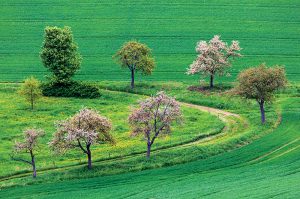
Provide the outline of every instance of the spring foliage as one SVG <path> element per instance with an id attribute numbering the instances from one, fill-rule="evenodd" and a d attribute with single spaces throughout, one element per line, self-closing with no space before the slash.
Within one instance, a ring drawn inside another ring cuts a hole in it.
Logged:
<path id="1" fill-rule="evenodd" d="M 94 144 L 106 142 L 111 143 L 115 143 L 110 133 L 112 126 L 110 121 L 106 118 L 102 116 L 95 110 L 84 108 L 77 113 L 72 117 L 64 121 L 57 123 L 57 130 L 51 142 L 49 143 L 51 148 L 57 152 L 62 153 L 69 149 L 78 148 L 82 150 L 88 157 L 88 168 L 91 169 L 91 151 L 90 147 Z"/>
<path id="2" fill-rule="evenodd" d="M 221 76 L 225 74 L 225 73 L 229 74 L 227 70 L 231 65 L 230 58 L 236 57 L 240 57 L 241 55 L 239 52 L 241 49 L 238 41 L 232 41 L 230 46 L 226 43 L 222 41 L 218 35 L 215 35 L 209 42 L 203 41 L 199 41 L 196 46 L 196 52 L 199 54 L 194 62 L 190 66 L 187 71 L 187 75 L 201 74 L 205 76 L 210 76 L 210 87 L 213 87 L 214 76 L 217 74 Z"/>
<path id="3" fill-rule="evenodd" d="M 30 154 L 31 159 L 29 160 L 28 160 L 21 158 L 17 158 L 13 156 L 12 157 L 13 160 L 22 162 L 27 163 L 31 165 L 33 170 L 33 176 L 35 179 L 36 175 L 35 156 L 35 152 L 38 147 L 38 140 L 45 135 L 43 130 L 39 129 L 28 129 L 24 131 L 24 141 L 20 142 L 16 142 L 14 146 L 14 152 L 17 154 L 23 153 L 27 153 Z"/>
<path id="4" fill-rule="evenodd" d="M 70 27 L 59 28 L 55 26 L 56 27 L 45 27 L 45 33 L 44 40 L 42 48 L 40 55 L 43 64 L 49 71 L 53 73 L 52 78 L 51 76 L 51 81 L 55 82 L 64 83 L 70 81 L 71 78 L 76 72 L 80 67 L 81 61 L 81 56 L 78 51 L 78 47 L 76 43 L 75 43 L 73 39 L 73 35 Z"/>
<path id="5" fill-rule="evenodd" d="M 30 103 L 31 107 L 31 109 L 34 109 L 34 104 L 36 104 L 37 100 L 42 97 L 42 92 L 40 86 L 40 82 L 36 79 L 34 77 L 30 77 L 25 80 L 24 85 L 23 83 L 18 93 L 21 95 L 25 97 L 26 101 L 27 101 Z"/>
<path id="6" fill-rule="evenodd" d="M 154 96 L 149 98 L 144 101 L 140 102 L 139 108 L 135 109 L 129 117 L 129 122 L 132 128 L 132 135 L 136 136 L 140 134 L 144 135 L 147 141 L 147 157 L 150 157 L 150 151 L 153 144 L 156 138 L 160 135 L 169 134 L 171 131 L 171 126 L 172 122 L 176 120 L 179 121 L 181 118 L 180 104 L 173 98 L 168 96 L 163 92 L 159 92 Z"/>
<path id="7" fill-rule="evenodd" d="M 114 59 L 120 64 L 122 68 L 128 68 L 131 72 L 131 87 L 134 88 L 134 78 L 135 72 L 140 71 L 142 75 L 151 75 L 152 72 L 155 67 L 155 62 L 153 56 L 152 58 L 151 50 L 149 47 L 144 44 L 140 43 L 136 41 L 130 41 L 126 43 L 117 51 L 118 52 L 114 55 Z"/>
<path id="8" fill-rule="evenodd" d="M 238 77 L 238 85 L 236 88 L 237 93 L 241 96 L 248 99 L 255 99 L 258 103 L 260 105 L 262 117 L 262 123 L 266 122 L 265 121 L 264 110 L 264 102 L 271 102 L 274 96 L 274 92 L 279 89 L 284 88 L 287 82 L 285 71 L 283 67 L 276 66 L 269 68 L 264 64 L 259 65 L 259 66 L 247 69 L 241 72 Z"/>

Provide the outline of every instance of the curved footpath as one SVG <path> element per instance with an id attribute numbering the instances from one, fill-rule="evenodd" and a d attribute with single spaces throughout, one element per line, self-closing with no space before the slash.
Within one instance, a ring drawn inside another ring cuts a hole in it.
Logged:
<path id="1" fill-rule="evenodd" d="M 238 119 L 236 118 L 240 118 L 240 116 L 236 114 L 222 110 L 217 109 L 209 107 L 191 104 L 189 103 L 180 102 L 181 105 L 184 106 L 192 108 L 197 109 L 204 112 L 208 112 L 211 114 L 216 116 L 226 124 L 224 128 L 223 128 L 221 132 L 213 135 L 205 134 L 197 139 L 197 138 L 193 139 L 192 141 L 181 143 L 177 145 L 171 146 L 165 148 L 152 150 L 152 154 L 158 153 L 162 151 L 166 151 L 175 148 L 184 148 L 193 145 L 220 137 L 225 134 L 228 130 L 228 125 L 229 121 L 235 123 L 235 121 L 232 117 Z M 104 162 L 113 162 L 119 160 L 123 160 L 137 157 L 138 156 L 144 156 L 144 152 L 139 153 L 135 154 L 130 154 L 126 156 L 119 157 L 115 157 L 110 159 L 99 160 L 94 161 L 94 165 L 95 163 Z M 61 171 L 65 169 L 67 169 L 79 167 L 86 164 L 84 161 L 82 164 L 78 165 L 79 164 L 73 165 L 69 165 L 57 168 L 50 168 L 39 170 L 38 173 L 39 174 L 45 173 L 51 171 Z M 0 178 L 0 182 L 22 177 L 30 176 L 33 174 L 30 172 L 26 172 L 28 173 L 17 174 L 6 177 Z M 114 92 L 116 91 L 111 91 Z"/>
<path id="2" fill-rule="evenodd" d="M 288 99 L 282 106 L 282 123 L 273 132 L 266 135 L 243 147 L 215 156 L 205 159 L 169 167 L 117 175 L 100 177 L 47 184 L 34 185 L 23 187 L 10 188 L 0 191 L 0 198 L 15 198 L 116 198 L 299 198 L 300 194 L 299 184 L 300 180 L 300 144 L 299 137 L 300 101 L 297 97 Z"/>

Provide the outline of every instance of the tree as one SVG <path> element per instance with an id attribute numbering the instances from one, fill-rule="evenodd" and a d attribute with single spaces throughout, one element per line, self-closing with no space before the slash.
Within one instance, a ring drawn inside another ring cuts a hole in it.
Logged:
<path id="1" fill-rule="evenodd" d="M 55 151 L 61 153 L 65 152 L 67 150 L 77 148 L 81 149 L 83 153 L 87 155 L 88 161 L 88 169 L 92 169 L 92 159 L 91 146 L 94 144 L 106 142 L 110 143 L 114 143 L 113 137 L 109 133 L 112 127 L 110 121 L 106 118 L 102 116 L 95 110 L 84 108 L 77 113 L 72 117 L 64 121 L 59 122 L 57 125 L 57 130 L 51 142 L 49 143 L 51 148 Z"/>
<path id="2" fill-rule="evenodd" d="M 82 59 L 78 51 L 78 46 L 73 40 L 73 35 L 70 27 L 59 28 L 55 26 L 56 27 L 51 27 L 47 26 L 45 29 L 45 33 L 44 40 L 42 48 L 40 55 L 43 64 L 49 71 L 53 73 L 52 81 L 58 83 L 64 83 L 69 82 L 71 78 L 76 72 L 80 68 L 81 60 Z"/>
<path id="3" fill-rule="evenodd" d="M 23 95 L 27 101 L 31 104 L 31 108 L 32 110 L 34 109 L 34 105 L 38 99 L 42 96 L 42 92 L 40 86 L 40 82 L 36 79 L 33 77 L 29 77 L 31 78 L 27 78 L 24 83 L 21 87 L 18 93 L 21 95 Z"/>
<path id="4" fill-rule="evenodd" d="M 210 88 L 214 88 L 214 78 L 216 74 L 223 75 L 226 73 L 229 75 L 227 70 L 231 65 L 230 58 L 236 57 L 240 57 L 242 54 L 238 53 L 241 49 L 238 41 L 233 41 L 229 47 L 224 41 L 220 40 L 220 36 L 216 35 L 207 43 L 206 41 L 199 41 L 196 46 L 196 52 L 199 54 L 194 62 L 190 66 L 187 71 L 187 75 L 201 74 L 205 76 L 207 75 L 210 76 Z"/>
<path id="5" fill-rule="evenodd" d="M 149 98 L 144 101 L 140 102 L 139 108 L 135 109 L 129 117 L 129 123 L 132 128 L 132 135 L 135 136 L 142 134 L 144 135 L 147 141 L 147 158 L 151 157 L 150 156 L 151 148 L 156 138 L 160 135 L 165 135 L 171 132 L 171 125 L 173 121 L 180 121 L 181 117 L 180 104 L 173 98 L 168 96 L 163 92 L 159 92 L 154 96 Z"/>
<path id="6" fill-rule="evenodd" d="M 38 147 L 38 139 L 44 136 L 44 131 L 40 129 L 28 129 L 24 131 L 24 141 L 22 142 L 16 142 L 14 146 L 14 152 L 18 154 L 19 153 L 29 153 L 31 158 L 31 160 L 27 160 L 23 158 L 11 156 L 12 160 L 23 162 L 31 165 L 32 166 L 33 174 L 33 178 L 36 178 L 36 167 L 35 156 L 35 152 Z"/>
<path id="7" fill-rule="evenodd" d="M 126 43 L 117 51 L 117 52 L 114 56 L 114 57 L 121 66 L 123 68 L 128 68 L 131 72 L 131 86 L 132 90 L 134 88 L 135 72 L 139 71 L 144 75 L 150 75 L 155 67 L 155 64 L 154 59 L 151 54 L 151 49 L 144 44 L 140 43 L 136 41 L 130 41 Z"/>
<path id="8" fill-rule="evenodd" d="M 265 113 L 264 104 L 267 102 L 271 102 L 274 96 L 274 92 L 279 89 L 284 88 L 287 82 L 285 74 L 285 71 L 283 67 L 275 66 L 271 68 L 266 67 L 266 65 L 264 64 L 259 65 L 259 66 L 247 69 L 241 72 L 238 76 L 238 85 L 236 88 L 237 93 L 243 97 L 249 99 L 255 99 L 258 103 L 260 107 L 261 117 L 261 122 L 265 124 Z"/>

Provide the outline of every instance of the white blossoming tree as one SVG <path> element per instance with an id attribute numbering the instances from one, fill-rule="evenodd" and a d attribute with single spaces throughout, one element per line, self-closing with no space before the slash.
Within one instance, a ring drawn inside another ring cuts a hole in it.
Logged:
<path id="1" fill-rule="evenodd" d="M 196 52 L 199 54 L 194 62 L 190 66 L 187 71 L 187 75 L 201 74 L 205 76 L 210 76 L 210 88 L 214 88 L 214 78 L 216 74 L 220 75 L 224 75 L 225 73 L 229 74 L 227 70 L 231 65 L 230 58 L 236 57 L 240 57 L 241 55 L 239 52 L 241 49 L 238 41 L 232 41 L 230 46 L 226 43 L 220 40 L 220 36 L 216 35 L 208 42 L 204 41 L 199 41 L 196 46 Z"/>
<path id="2" fill-rule="evenodd" d="M 129 118 L 129 123 L 132 128 L 132 135 L 136 136 L 141 134 L 145 136 L 147 143 L 147 158 L 150 158 L 151 147 L 158 136 L 170 133 L 171 129 L 171 125 L 173 121 L 180 121 L 181 117 L 180 104 L 173 98 L 168 96 L 163 92 L 159 92 L 154 96 L 149 98 L 144 101 L 140 102 L 139 107 L 133 111 Z"/>
<path id="3" fill-rule="evenodd" d="M 35 154 L 36 150 L 38 147 L 38 140 L 39 138 L 44 136 L 44 131 L 39 129 L 28 129 L 24 131 L 24 141 L 22 142 L 16 142 L 14 146 L 14 152 L 17 154 L 27 153 L 30 154 L 30 160 L 26 160 L 25 158 L 21 157 L 15 157 L 13 154 L 11 157 L 12 160 L 23 162 L 31 165 L 32 167 L 33 174 L 33 178 L 36 178 L 36 167 Z"/>
<path id="4" fill-rule="evenodd" d="M 112 127 L 111 123 L 107 118 L 102 116 L 95 110 L 84 108 L 77 113 L 72 117 L 64 121 L 59 122 L 57 125 L 57 130 L 53 137 L 52 141 L 49 144 L 52 149 L 57 152 L 63 153 L 67 150 L 76 148 L 81 149 L 83 153 L 87 155 L 88 161 L 88 169 L 92 169 L 92 157 L 91 146 L 98 143 L 114 143 L 114 139 L 112 137 L 110 133 Z"/>

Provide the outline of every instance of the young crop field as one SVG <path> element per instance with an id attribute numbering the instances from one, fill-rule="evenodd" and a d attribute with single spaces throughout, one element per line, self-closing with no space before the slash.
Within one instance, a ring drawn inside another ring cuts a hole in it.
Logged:
<path id="1" fill-rule="evenodd" d="M 294 0 L 149 0 L 47 0 L 0 0 L 0 198 L 201 198 L 300 198 L 300 44 L 300 0 Z M 203 81 L 201 74 L 207 75 Z"/>
<path id="2" fill-rule="evenodd" d="M 214 35 L 219 34 L 223 40 L 229 43 L 233 40 L 239 40 L 243 57 L 236 59 L 231 70 L 232 74 L 231 78 L 223 78 L 216 81 L 234 80 L 238 72 L 242 69 L 265 62 L 269 65 L 279 64 L 286 67 L 288 78 L 293 81 L 299 81 L 300 47 L 299 25 L 300 21 L 300 2 L 296 0 L 281 0 L 277 1 L 267 0 L 249 0 L 241 2 L 237 0 L 216 0 L 210 1 L 204 0 L 148 1 L 140 0 L 126 1 L 112 0 L 92 1 L 51 0 L 47 1 L 33 0 L 15 0 L 7 1 L 1 0 L 0 26 L 2 30 L 0 34 L 0 71 L 0 81 L 20 81 L 32 74 L 42 79 L 46 73 L 39 57 L 43 39 L 44 30 L 45 26 L 70 26 L 83 58 L 81 70 L 76 77 L 82 80 L 129 80 L 128 71 L 122 69 L 112 60 L 112 56 L 124 42 L 134 39 L 147 44 L 152 49 L 157 65 L 153 75 L 146 77 L 139 76 L 138 80 L 168 80 L 183 81 L 199 79 L 198 75 L 191 77 L 185 74 L 187 67 L 192 63 L 196 56 L 195 47 L 198 40 L 208 40 Z"/>

